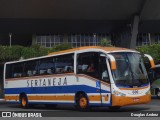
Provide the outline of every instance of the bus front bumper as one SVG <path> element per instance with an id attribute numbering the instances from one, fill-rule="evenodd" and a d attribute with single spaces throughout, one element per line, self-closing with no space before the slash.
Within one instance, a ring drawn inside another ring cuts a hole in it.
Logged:
<path id="1" fill-rule="evenodd" d="M 112 106 L 125 106 L 129 105 L 144 104 L 149 103 L 151 100 L 151 95 L 149 94 L 141 96 L 135 97 L 120 96 L 115 96 L 113 93 L 112 95 Z"/>

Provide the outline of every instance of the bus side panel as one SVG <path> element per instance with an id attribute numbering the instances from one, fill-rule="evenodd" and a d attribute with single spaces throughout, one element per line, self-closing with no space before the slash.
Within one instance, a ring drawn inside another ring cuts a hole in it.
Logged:
<path id="1" fill-rule="evenodd" d="M 84 91 L 87 95 L 89 99 L 89 103 L 92 105 L 97 104 L 97 105 L 101 105 L 101 95 L 100 91 L 103 93 L 107 93 L 110 92 L 110 87 L 107 85 L 102 85 L 102 90 L 100 90 L 100 87 L 97 83 L 99 80 L 89 77 L 85 75 L 80 75 L 78 81 L 77 78 L 74 74 L 67 74 L 65 75 L 56 75 L 32 77 L 32 79 L 28 77 L 29 78 L 26 78 L 8 79 L 5 84 L 6 88 L 5 89 L 5 97 L 6 101 L 10 101 L 18 102 L 19 100 L 19 94 L 23 92 L 27 95 L 29 103 L 34 103 L 34 104 L 38 103 L 49 104 L 55 103 L 53 104 L 59 104 L 63 103 L 68 104 L 75 104 L 75 94 L 79 91 Z M 109 98 L 106 103 L 108 104 L 109 102 Z"/>

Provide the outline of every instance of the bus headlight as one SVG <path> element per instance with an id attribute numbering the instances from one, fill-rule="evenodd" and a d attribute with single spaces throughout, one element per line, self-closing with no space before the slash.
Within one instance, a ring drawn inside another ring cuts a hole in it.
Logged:
<path id="1" fill-rule="evenodd" d="M 149 90 L 144 94 L 148 95 L 146 94 L 151 94 L 150 90 Z"/>
<path id="2" fill-rule="evenodd" d="M 125 96 L 127 95 L 118 91 L 115 91 L 113 92 L 115 96 Z"/>

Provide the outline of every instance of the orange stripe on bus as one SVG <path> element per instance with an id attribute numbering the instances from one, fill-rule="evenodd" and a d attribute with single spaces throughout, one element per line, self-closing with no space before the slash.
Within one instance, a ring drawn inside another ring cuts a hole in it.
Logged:
<path id="1" fill-rule="evenodd" d="M 5 96 L 5 100 L 13 100 L 18 101 L 19 100 L 19 96 Z"/>
<path id="2" fill-rule="evenodd" d="M 66 95 L 68 96 L 28 96 L 28 100 L 74 100 L 74 96 L 70 96 Z"/>
<path id="3" fill-rule="evenodd" d="M 101 101 L 101 99 L 100 95 L 93 95 L 89 96 L 89 101 Z"/>
<path id="4" fill-rule="evenodd" d="M 128 105 L 141 104 L 149 103 L 151 100 L 151 95 L 150 94 L 142 96 L 131 97 L 123 96 L 115 96 L 113 93 L 112 95 L 112 106 L 124 106 Z"/>
<path id="5" fill-rule="evenodd" d="M 28 96 L 28 100 L 65 100 L 68 101 L 66 100 L 73 101 L 75 100 L 75 97 L 70 95 L 65 95 L 63 96 Z M 89 97 L 89 101 L 101 101 L 101 96 L 99 95 L 90 95 Z M 18 101 L 19 100 L 19 96 L 5 96 L 5 100 L 13 100 Z M 108 97 L 106 96 L 105 95 L 105 100 L 108 101 Z"/>

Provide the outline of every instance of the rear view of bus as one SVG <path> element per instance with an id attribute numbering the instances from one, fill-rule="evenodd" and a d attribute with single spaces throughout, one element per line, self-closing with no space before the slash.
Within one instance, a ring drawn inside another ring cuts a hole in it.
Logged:
<path id="1" fill-rule="evenodd" d="M 112 75 L 111 83 L 112 99 L 112 106 L 123 106 L 137 104 L 142 104 L 150 102 L 151 98 L 150 89 L 150 85 L 145 67 L 143 62 L 142 55 L 136 52 L 117 52 L 113 53 L 110 53 L 110 55 L 112 55 L 114 57 L 116 65 L 116 69 L 112 69 L 111 71 Z M 145 56 L 148 57 L 152 66 L 153 67 L 154 67 L 154 63 L 152 58 L 148 55 Z"/>

